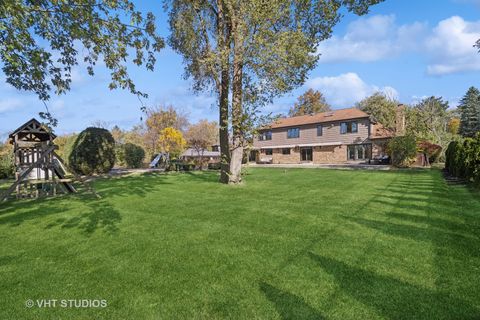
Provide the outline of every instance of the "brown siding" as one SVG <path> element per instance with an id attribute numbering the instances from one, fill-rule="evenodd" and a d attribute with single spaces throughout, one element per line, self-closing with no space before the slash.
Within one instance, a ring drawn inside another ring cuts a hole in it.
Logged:
<path id="1" fill-rule="evenodd" d="M 349 120 L 350 121 L 357 121 L 358 125 L 358 132 L 354 133 L 340 134 L 340 125 L 341 121 L 329 123 L 322 123 L 323 127 L 323 136 L 317 136 L 317 125 L 313 124 L 297 126 L 300 130 L 300 138 L 287 139 L 287 134 L 288 128 L 276 128 L 272 129 L 272 140 L 260 141 L 256 137 L 254 140 L 254 147 L 259 148 L 263 147 L 289 145 L 309 144 L 316 143 L 326 143 L 339 142 L 342 144 L 353 144 L 367 142 L 368 138 L 370 121 L 367 117 L 363 119 Z"/>

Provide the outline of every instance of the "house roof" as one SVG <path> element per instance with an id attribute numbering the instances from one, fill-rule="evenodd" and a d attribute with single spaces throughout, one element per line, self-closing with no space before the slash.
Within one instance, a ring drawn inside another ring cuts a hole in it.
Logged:
<path id="1" fill-rule="evenodd" d="M 349 108 L 347 109 L 341 109 L 325 112 L 309 115 L 305 115 L 279 119 L 275 122 L 271 124 L 270 128 L 278 128 L 287 127 L 310 124 L 328 122 L 339 121 L 344 120 L 364 118 L 368 118 L 369 115 L 357 108 Z"/>
<path id="2" fill-rule="evenodd" d="M 188 149 L 184 151 L 181 155 L 181 157 L 186 157 L 184 156 L 191 157 L 218 157 L 220 156 L 220 152 L 219 151 L 197 150 L 193 148 L 188 148 Z"/>

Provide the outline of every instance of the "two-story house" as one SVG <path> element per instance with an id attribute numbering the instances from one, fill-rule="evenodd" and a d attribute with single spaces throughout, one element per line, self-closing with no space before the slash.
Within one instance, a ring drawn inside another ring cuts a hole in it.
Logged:
<path id="1" fill-rule="evenodd" d="M 308 162 L 321 164 L 336 163 L 343 163 L 351 161 L 357 161 L 364 162 L 376 156 L 385 155 L 385 146 L 389 138 L 395 135 L 395 131 L 399 132 L 404 126 L 403 107 L 399 106 L 399 112 L 397 112 L 397 130 L 389 130 L 373 120 L 368 114 L 356 108 L 343 109 L 320 113 L 279 119 L 263 130 L 254 139 L 251 159 L 255 158 L 258 163 L 293 164 Z"/>

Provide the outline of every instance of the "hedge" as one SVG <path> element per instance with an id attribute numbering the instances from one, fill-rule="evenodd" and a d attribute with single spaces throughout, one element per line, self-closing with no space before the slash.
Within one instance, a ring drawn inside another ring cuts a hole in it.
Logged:
<path id="1" fill-rule="evenodd" d="M 478 133 L 475 138 L 466 138 L 462 140 L 452 141 L 449 145 L 446 151 L 446 162 L 445 167 L 449 174 L 456 177 L 463 178 L 469 181 L 473 181 L 475 183 L 480 184 L 480 133 Z"/>
<path id="2" fill-rule="evenodd" d="M 111 134 L 108 130 L 100 128 L 90 127 L 80 133 L 76 139 L 69 156 L 69 164 L 72 169 L 79 173 L 87 175 L 94 173 L 107 173 L 113 168 L 115 161 L 115 143 Z"/>

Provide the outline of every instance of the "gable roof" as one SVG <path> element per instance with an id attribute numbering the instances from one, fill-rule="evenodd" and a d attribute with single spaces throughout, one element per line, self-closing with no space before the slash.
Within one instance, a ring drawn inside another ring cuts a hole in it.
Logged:
<path id="1" fill-rule="evenodd" d="M 347 109 L 341 109 L 309 115 L 305 115 L 279 119 L 275 122 L 271 124 L 270 128 L 278 128 L 295 126 L 302 125 L 337 121 L 354 119 L 365 118 L 369 118 L 369 115 L 357 108 L 349 108 Z"/>
<path id="2" fill-rule="evenodd" d="M 23 124 L 14 131 L 9 136 L 10 139 L 13 139 L 13 137 L 21 133 L 31 133 L 38 134 L 42 136 L 50 137 L 51 135 L 52 139 L 56 139 L 56 135 L 47 131 L 39 121 L 34 118 L 30 119 L 30 120 Z"/>

